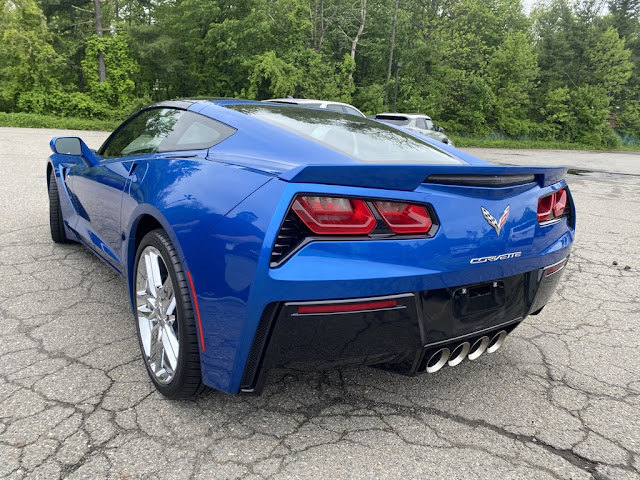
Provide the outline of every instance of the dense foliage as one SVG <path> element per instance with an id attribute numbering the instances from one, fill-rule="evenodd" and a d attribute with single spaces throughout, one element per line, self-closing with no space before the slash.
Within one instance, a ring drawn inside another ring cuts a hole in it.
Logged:
<path id="1" fill-rule="evenodd" d="M 0 25 L 0 112 L 21 112 L 113 120 L 146 103 L 167 98 L 199 96 L 222 96 L 258 99 L 291 96 L 340 100 L 352 103 L 369 114 L 393 109 L 397 95 L 397 111 L 427 112 L 453 134 L 550 140 L 612 146 L 637 142 L 640 137 L 640 0 L 542 0 L 527 14 L 519 0 L 103 0 L 4 0 Z"/>

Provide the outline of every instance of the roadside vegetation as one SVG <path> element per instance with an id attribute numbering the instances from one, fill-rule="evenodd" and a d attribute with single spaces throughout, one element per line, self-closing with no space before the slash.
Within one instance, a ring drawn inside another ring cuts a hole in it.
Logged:
<path id="1" fill-rule="evenodd" d="M 346 101 L 369 114 L 392 110 L 427 113 L 462 145 L 503 145 L 578 146 L 586 148 L 639 148 L 640 132 L 640 0 L 539 0 L 528 15 L 519 0 L 155 0 L 76 0 L 71 4 L 50 0 L 3 0 L 0 33 L 0 123 L 4 125 L 110 129 L 139 106 L 169 98 L 208 96 L 259 99 L 290 96 Z"/>
<path id="2" fill-rule="evenodd" d="M 511 138 L 477 137 L 460 137 L 452 136 L 451 138 L 457 148 L 462 148 L 469 147 L 488 148 L 521 149 L 540 149 L 563 150 L 594 150 L 609 151 L 613 150 L 630 151 L 640 151 L 640 144 L 618 146 L 613 148 L 606 145 L 598 145 L 579 143 L 573 143 L 550 140 L 522 140 Z"/>
<path id="3" fill-rule="evenodd" d="M 100 120 L 85 118 L 49 116 L 29 113 L 10 113 L 0 112 L 0 127 L 46 128 L 80 130 L 113 131 L 120 122 L 111 120 Z"/>

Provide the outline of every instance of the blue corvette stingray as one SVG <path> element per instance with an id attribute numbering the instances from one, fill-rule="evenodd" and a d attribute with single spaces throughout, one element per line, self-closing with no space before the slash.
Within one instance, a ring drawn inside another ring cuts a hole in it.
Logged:
<path id="1" fill-rule="evenodd" d="M 316 368 L 355 363 L 376 365 L 405 374 L 431 373 L 498 350 L 507 336 L 525 317 L 540 312 L 553 293 L 569 256 L 575 230 L 575 211 L 562 168 L 494 166 L 443 144 L 371 120 L 320 110 L 235 100 L 166 101 L 140 111 L 122 124 L 95 153 L 76 137 L 54 137 L 47 166 L 51 235 L 55 242 L 80 241 L 126 279 L 143 358 L 150 377 L 160 392 L 171 398 L 194 396 L 206 385 L 231 393 L 260 393 L 270 367 L 302 364 Z"/>

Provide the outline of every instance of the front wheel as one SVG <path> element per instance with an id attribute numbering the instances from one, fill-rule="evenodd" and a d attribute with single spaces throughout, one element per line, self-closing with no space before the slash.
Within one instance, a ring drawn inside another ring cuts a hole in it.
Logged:
<path id="1" fill-rule="evenodd" d="M 194 313 L 191 302 L 187 281 L 176 251 L 167 234 L 162 230 L 154 230 L 145 235 L 136 252 L 135 270 L 136 322 L 139 341 L 146 368 L 157 389 L 164 395 L 170 398 L 186 398 L 198 394 L 203 388 Z"/>
<path id="2" fill-rule="evenodd" d="M 49 205 L 50 232 L 52 240 L 56 243 L 72 243 L 66 236 L 63 217 L 60 202 L 60 198 L 53 168 L 49 174 L 49 183 L 48 187 Z"/>

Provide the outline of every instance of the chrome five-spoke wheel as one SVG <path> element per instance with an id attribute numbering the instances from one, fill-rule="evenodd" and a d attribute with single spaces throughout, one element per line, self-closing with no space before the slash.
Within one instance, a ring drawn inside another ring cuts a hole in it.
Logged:
<path id="1" fill-rule="evenodd" d="M 142 239 L 137 249 L 134 271 L 135 307 L 136 324 L 142 355 L 148 372 L 157 389 L 164 395 L 173 398 L 183 398 L 193 396 L 203 389 L 200 365 L 198 341 L 190 294 L 185 275 L 177 253 L 166 232 L 159 229 L 147 233 Z"/>
<path id="2" fill-rule="evenodd" d="M 142 251 L 136 275 L 136 303 L 141 344 L 144 356 L 149 368 L 160 383 L 169 383 L 174 377 L 177 367 L 180 350 L 179 339 L 179 325 L 176 321 L 176 301 L 173 283 L 166 265 L 159 250 L 152 246 L 148 246 Z"/>

